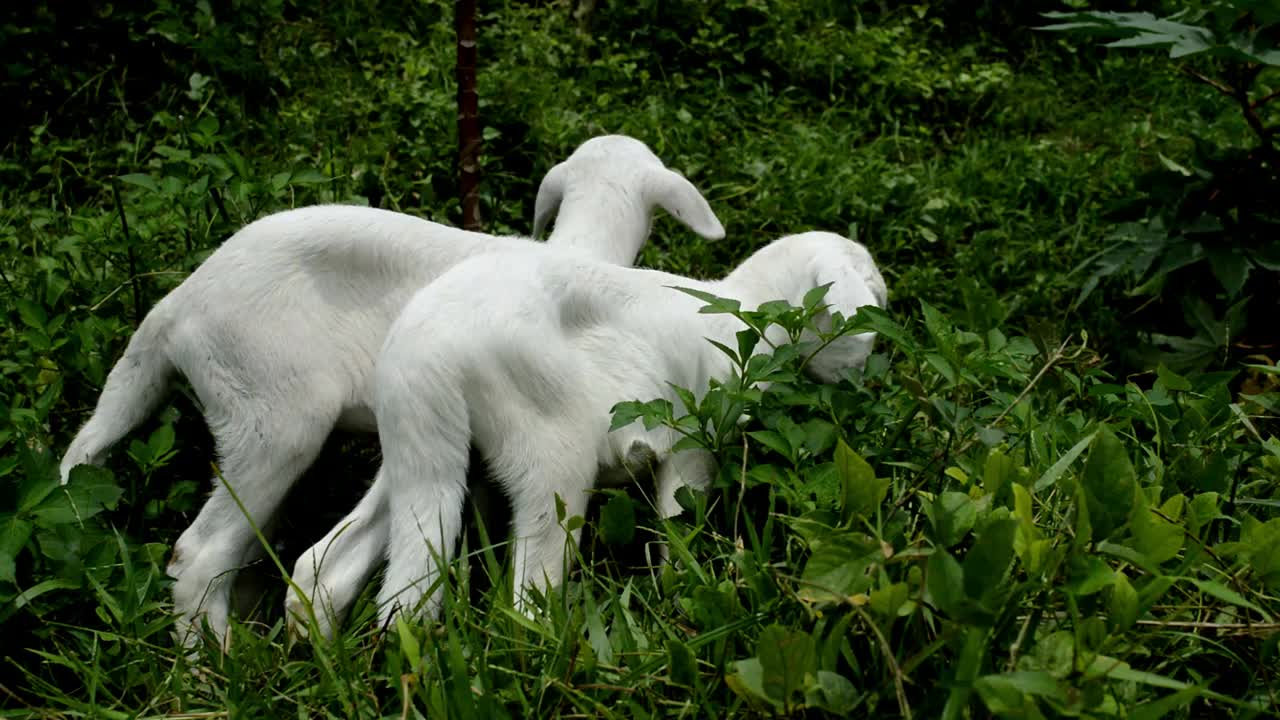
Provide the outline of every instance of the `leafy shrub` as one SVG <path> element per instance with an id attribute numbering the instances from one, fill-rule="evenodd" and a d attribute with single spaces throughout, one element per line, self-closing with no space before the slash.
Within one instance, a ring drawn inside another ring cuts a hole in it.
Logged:
<path id="1" fill-rule="evenodd" d="M 527 232 L 537 180 L 580 141 L 603 131 L 635 134 L 704 189 L 731 236 L 705 244 L 660 216 L 644 264 L 694 275 L 718 275 L 754 248 L 784 233 L 823 227 L 862 238 L 872 249 L 894 288 L 893 317 L 868 311 L 839 330 L 877 329 L 883 351 L 846 384 L 817 387 L 800 372 L 808 348 L 769 348 L 755 336 L 770 322 L 798 331 L 813 309 L 772 305 L 744 318 L 736 376 L 676 407 L 645 402 L 619 407 L 621 419 L 673 424 L 718 455 L 721 469 L 712 493 L 686 497 L 683 518 L 661 524 L 639 493 L 604 490 L 589 517 L 560 520 L 588 528 L 577 573 L 530 619 L 511 608 L 498 526 L 478 524 L 449 580 L 443 623 L 378 628 L 366 597 L 334 643 L 289 644 L 282 634 L 280 570 L 268 562 L 245 569 L 269 589 L 233 628 L 232 652 L 172 646 L 164 555 L 198 505 L 214 453 L 194 399 L 182 391 L 98 470 L 57 487 L 54 465 L 141 315 L 238 227 L 271 210 L 318 202 L 359 202 L 455 221 L 452 3 L 97 3 L 75 16 L 36 3 L 0 10 L 0 82 L 14 100 L 0 166 L 0 439 L 0 631 L 6 652 L 0 698 L 4 712 L 120 717 L 211 713 L 245 717 L 481 714 L 485 716 L 844 715 L 1154 716 L 1247 715 L 1274 702 L 1276 469 L 1274 367 L 1261 357 L 1241 374 L 1169 371 L 1127 376 L 1113 360 L 1127 348 L 1124 285 L 1104 278 L 1083 300 L 1075 264 L 1099 251 L 1116 220 L 1142 221 L 1159 202 L 1103 217 L 1120 199 L 1157 197 L 1137 179 L 1167 159 L 1194 172 L 1192 134 L 1219 148 L 1245 147 L 1249 126 L 1206 85 L 1168 82 L 1158 59 L 1082 50 L 1024 26 L 1046 3 L 497 3 L 479 17 L 486 215 L 492 232 Z M 370 442 L 338 438 L 304 480 L 270 551 L 285 566 L 351 506 L 376 458 Z M 1187 314 L 1216 333 L 1214 356 L 1239 324 L 1216 288 Z M 1256 266 L 1240 292 L 1251 334 L 1264 299 Z M 654 537 L 670 544 L 676 563 L 644 571 Z"/>
<path id="2" fill-rule="evenodd" d="M 730 313 L 744 322 L 737 348 L 721 347 L 738 368 L 733 377 L 699 397 L 682 390 L 683 410 L 664 401 L 624 403 L 615 409 L 615 427 L 638 419 L 683 433 L 681 444 L 714 450 L 722 466 L 715 500 L 688 498 L 695 524 L 669 537 L 686 566 L 663 584 L 684 583 L 686 622 L 708 631 L 698 600 L 709 589 L 693 558 L 723 557 L 720 577 L 732 577 L 735 613 L 716 624 L 757 613 L 784 620 L 761 630 L 754 643 L 736 643 L 738 661 L 728 663 L 728 686 L 752 707 L 786 714 L 809 706 L 835 713 L 869 712 L 884 703 L 904 714 L 960 718 L 974 702 L 1001 716 L 1143 713 L 1180 707 L 1264 707 L 1265 687 L 1197 661 L 1156 673 L 1151 658 L 1211 652 L 1201 639 L 1178 631 L 1209 615 L 1230 628 L 1272 622 L 1279 551 L 1268 535 L 1280 520 L 1262 522 L 1236 510 L 1244 526 L 1224 525 L 1223 509 L 1274 505 L 1280 446 L 1244 425 L 1224 426 L 1227 416 L 1260 407 L 1232 403 L 1225 374 L 1189 380 L 1164 369 L 1150 389 L 1113 382 L 1085 346 L 1042 347 L 994 328 L 980 334 L 958 328 L 934 308 L 922 306 L 925 339 L 873 308 L 813 341 L 756 352 L 766 326 L 777 323 L 797 339 L 822 299 L 816 291 L 800 309 L 771 303 L 754 312 L 706 295 L 704 312 Z M 802 373 L 805 359 L 830 336 L 870 330 L 879 332 L 890 349 L 870 359 L 865 373 L 835 387 L 813 384 Z M 1134 454 L 1122 439 L 1142 438 L 1147 450 Z M 1261 645 L 1247 642 L 1231 652 L 1258 652 Z M 903 683 L 906 663 L 916 686 Z"/>
<path id="3" fill-rule="evenodd" d="M 1157 356 L 1175 368 L 1204 367 L 1236 348 L 1257 346 L 1259 324 L 1270 325 L 1270 309 L 1249 310 L 1250 298 L 1275 298 L 1280 288 L 1280 223 L 1273 200 L 1280 189 L 1280 151 L 1275 147 L 1276 117 L 1272 87 L 1280 61 L 1280 13 L 1269 3 L 1220 1 L 1161 19 L 1147 13 L 1048 13 L 1062 22 L 1044 28 L 1117 38 L 1108 47 L 1169 48 L 1170 58 L 1201 62 L 1214 77 L 1189 64 L 1180 66 L 1182 74 L 1219 92 L 1225 106 L 1234 106 L 1249 141 L 1228 143 L 1193 134 L 1194 152 L 1185 164 L 1161 155 L 1161 166 L 1139 179 L 1137 195 L 1116 211 L 1118 216 L 1130 220 L 1117 228 L 1104 249 L 1080 265 L 1089 272 L 1079 297 L 1085 298 L 1101 280 L 1117 275 L 1127 281 L 1132 295 L 1164 300 L 1164 306 L 1180 306 L 1193 336 L 1180 338 L 1169 334 L 1176 322 L 1157 316 L 1153 341 L 1167 350 Z"/>

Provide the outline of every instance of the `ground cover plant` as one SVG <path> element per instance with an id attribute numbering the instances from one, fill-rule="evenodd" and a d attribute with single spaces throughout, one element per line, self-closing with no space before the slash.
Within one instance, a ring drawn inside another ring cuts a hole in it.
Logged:
<path id="1" fill-rule="evenodd" d="M 703 189 L 729 234 L 706 244 L 663 217 L 641 264 L 711 278 L 776 236 L 817 228 L 855 235 L 873 251 L 892 290 L 888 312 L 864 311 L 828 332 L 879 331 L 879 346 L 864 372 L 835 387 L 810 383 L 801 370 L 814 345 L 768 345 L 761 330 L 776 323 L 797 337 L 822 299 L 819 289 L 800 307 L 743 308 L 706 296 L 707 310 L 740 317 L 734 377 L 675 406 L 640 397 L 618 406 L 614 423 L 670 424 L 721 461 L 713 491 L 684 497 L 685 515 L 661 524 L 641 488 L 602 491 L 587 518 L 560 517 L 588 528 L 570 581 L 530 618 L 512 610 L 500 519 L 477 524 L 447 580 L 442 622 L 379 628 L 368 592 L 334 642 L 289 640 L 284 631 L 282 571 L 356 501 L 377 464 L 372 440 L 337 436 L 302 484 L 263 561 L 244 574 L 246 606 L 228 652 L 176 649 L 169 634 L 167 553 L 207 491 L 212 451 L 193 398 L 182 391 L 100 469 L 82 469 L 60 488 L 55 465 L 141 315 L 238 227 L 273 210 L 319 202 L 368 203 L 458 225 L 453 7 L 451 2 L 86 3 L 77 14 L 41 2 L 0 9 L 4 130 L 0 179 L 0 545 L 0 713 L 7 717 L 861 717 L 1270 717 L 1280 706 L 1280 448 L 1276 418 L 1276 138 L 1280 18 L 1267 2 L 1089 3 L 670 2 L 485 3 L 477 20 L 482 155 L 481 216 L 490 232 L 529 232 L 537 180 L 584 139 L 606 131 L 636 135 Z M 671 544 L 672 564 L 652 563 L 656 539 Z"/>

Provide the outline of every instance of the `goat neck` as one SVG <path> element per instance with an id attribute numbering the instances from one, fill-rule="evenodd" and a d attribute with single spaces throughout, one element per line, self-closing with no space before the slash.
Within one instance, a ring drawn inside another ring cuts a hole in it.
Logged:
<path id="1" fill-rule="evenodd" d="M 555 220 L 554 229 L 547 242 L 558 247 L 573 248 L 595 259 L 622 266 L 631 265 L 648 238 L 652 222 L 651 212 L 633 188 L 610 180 L 602 180 L 593 187 L 572 187 L 566 192 Z M 607 233 L 609 237 L 602 238 L 601 233 Z"/>

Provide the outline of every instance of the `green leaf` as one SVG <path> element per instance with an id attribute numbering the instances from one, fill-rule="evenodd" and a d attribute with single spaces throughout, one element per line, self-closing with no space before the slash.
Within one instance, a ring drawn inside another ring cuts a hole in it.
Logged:
<path id="1" fill-rule="evenodd" d="M 1184 532 L 1182 527 L 1160 516 L 1152 509 L 1148 507 L 1145 494 L 1141 489 L 1135 489 L 1135 498 L 1133 514 L 1130 521 L 1130 530 L 1133 536 L 1134 549 L 1146 556 L 1152 565 L 1159 565 L 1177 556 L 1183 545 Z"/>
<path id="2" fill-rule="evenodd" d="M 1075 659 L 1077 655 L 1075 636 L 1070 630 L 1058 630 L 1041 637 L 1032 650 L 1037 665 L 1045 669 L 1053 676 L 1059 678 L 1065 678 L 1074 672 L 1075 664 Z"/>
<path id="3" fill-rule="evenodd" d="M 952 615 L 959 615 L 963 609 L 965 581 L 963 568 L 957 560 L 943 549 L 937 549 L 930 556 L 926 567 L 928 591 L 934 602 L 941 610 Z"/>
<path id="4" fill-rule="evenodd" d="M 1189 504 L 1187 514 L 1187 528 L 1194 536 L 1199 537 L 1202 531 L 1209 523 L 1218 518 L 1222 517 L 1218 507 L 1219 493 L 1215 492 L 1205 492 L 1195 496 Z"/>
<path id="5" fill-rule="evenodd" d="M 15 562 L 16 556 L 0 549 L 0 582 L 16 584 L 16 564 Z"/>
<path id="6" fill-rule="evenodd" d="M 702 585 L 695 588 L 693 593 L 691 613 L 699 627 L 705 630 L 722 627 L 732 621 L 735 613 L 736 597 L 732 589 L 722 590 L 712 587 Z"/>
<path id="7" fill-rule="evenodd" d="M 937 353 L 930 352 L 925 354 L 925 360 L 931 366 L 944 378 L 952 385 L 958 382 L 959 377 L 955 369 L 949 361 L 943 356 Z"/>
<path id="8" fill-rule="evenodd" d="M 815 417 L 810 419 L 803 424 L 804 437 L 802 445 L 811 455 L 816 456 L 824 454 L 833 446 L 838 434 L 836 426 L 827 420 Z"/>
<path id="9" fill-rule="evenodd" d="M 742 360 L 734 350 L 722 343 L 712 339 L 707 339 L 708 342 L 722 352 L 726 356 L 736 365 L 742 362 Z"/>
<path id="10" fill-rule="evenodd" d="M 989 451 L 984 467 L 982 478 L 982 485 L 986 494 L 996 497 L 1004 487 L 1008 486 L 1016 478 L 1017 463 L 996 447 Z"/>
<path id="11" fill-rule="evenodd" d="M 629 425 L 638 419 L 642 420 L 645 429 L 650 430 L 673 417 L 673 407 L 670 401 L 660 398 L 649 402 L 631 401 L 625 401 L 617 403 L 611 408 L 612 418 L 610 432 Z"/>
<path id="12" fill-rule="evenodd" d="M 989 447 L 993 447 L 1003 442 L 1007 435 L 1004 431 L 993 427 L 978 427 L 976 431 L 977 436 L 982 443 Z"/>
<path id="13" fill-rule="evenodd" d="M 1241 543 L 1234 544 L 1239 548 L 1235 553 L 1247 557 L 1249 565 L 1262 583 L 1272 588 L 1280 588 L 1280 517 L 1261 523 L 1246 515 L 1244 519 Z"/>
<path id="14" fill-rule="evenodd" d="M 44 594 L 57 590 L 64 590 L 79 589 L 81 584 L 61 578 L 51 578 L 26 589 L 17 595 L 12 601 L 12 608 L 16 610 L 20 609 Z"/>
<path id="15" fill-rule="evenodd" d="M 726 683 L 731 690 L 758 711 L 771 710 L 776 708 L 779 703 L 768 696 L 764 688 L 764 672 L 761 662 L 755 658 L 736 661 L 733 666 L 735 671 L 725 676 Z"/>
<path id="16" fill-rule="evenodd" d="M 645 404 L 639 401 L 624 401 L 616 404 L 611 408 L 612 420 L 609 430 L 611 432 L 629 425 L 642 416 L 645 410 Z"/>
<path id="17" fill-rule="evenodd" d="M 802 690 L 807 676 L 816 673 L 817 654 L 813 638 L 806 632 L 773 624 L 761 631 L 757 645 L 757 654 L 763 673 L 762 682 L 766 696 L 787 706 L 791 703 L 793 695 Z"/>
<path id="18" fill-rule="evenodd" d="M 132 440 L 129 446 L 127 453 L 139 468 L 145 470 L 151 466 L 153 458 L 150 447 L 139 440 Z"/>
<path id="19" fill-rule="evenodd" d="M 221 124 L 215 116 L 207 115 L 199 119 L 195 126 L 195 130 L 204 135 L 212 137 L 217 134 Z"/>
<path id="20" fill-rule="evenodd" d="M 1273 537 L 1270 541 L 1260 546 L 1251 553 L 1249 561 L 1254 571 L 1265 585 L 1274 590 L 1280 589 L 1280 538 Z"/>
<path id="21" fill-rule="evenodd" d="M 1161 163 L 1164 167 L 1185 177 L 1191 177 L 1194 173 L 1189 169 L 1169 158 L 1162 153 L 1157 152 L 1157 156 Z"/>
<path id="22" fill-rule="evenodd" d="M 1085 465 L 1082 482 L 1087 501 L 1089 520 L 1092 526 L 1092 539 L 1096 542 L 1107 538 L 1126 523 L 1133 509 L 1136 488 L 1135 473 L 1124 446 L 1109 429 L 1102 429 L 1096 436 Z"/>
<path id="23" fill-rule="evenodd" d="M 1160 383 L 1167 391 L 1190 391 L 1192 387 L 1191 383 L 1185 378 L 1169 369 L 1161 362 L 1157 368 L 1157 376 Z"/>
<path id="24" fill-rule="evenodd" d="M 975 682 L 975 687 L 990 710 L 1005 717 L 1016 708 L 1034 707 L 1034 703 L 1016 702 L 1013 698 L 1028 699 L 1028 695 L 1053 699 L 1063 703 L 1067 702 L 1067 695 L 1057 679 L 1046 671 L 1015 671 L 996 675 L 988 675 L 978 678 Z"/>
<path id="25" fill-rule="evenodd" d="M 843 508 L 846 515 L 869 517 L 873 515 L 885 498 L 889 485 L 889 478 L 876 478 L 874 471 L 868 463 L 842 440 L 837 440 L 834 459 L 842 490 Z"/>
<path id="26" fill-rule="evenodd" d="M 729 314 L 738 315 L 741 311 L 741 304 L 739 300 L 721 298 L 710 293 L 690 288 L 675 286 L 668 286 L 674 289 L 703 301 L 706 305 L 700 308 L 699 312 L 703 314 Z"/>
<path id="27" fill-rule="evenodd" d="M 671 390 L 675 392 L 680 401 L 685 412 L 695 415 L 698 409 L 698 404 L 695 395 L 690 390 L 674 385 L 670 385 Z"/>
<path id="28" fill-rule="evenodd" d="M 1158 18 L 1146 12 L 1050 12 L 1044 16 L 1066 21 L 1037 29 L 1055 31 L 1081 31 L 1105 37 L 1119 37 L 1114 41 L 1106 44 L 1107 47 L 1124 47 L 1147 48 L 1168 47 L 1172 59 L 1212 50 L 1220 54 L 1229 50 L 1231 46 L 1221 44 L 1209 29 Z"/>
<path id="29" fill-rule="evenodd" d="M 868 604 L 874 611 L 883 616 L 891 618 L 896 616 L 899 610 L 909 599 L 909 586 L 905 583 L 899 582 L 875 590 L 870 593 Z"/>
<path id="30" fill-rule="evenodd" d="M 806 292 L 802 301 L 802 307 L 808 311 L 812 311 L 819 307 L 824 300 L 830 289 L 832 283 L 827 283 L 822 285 L 817 286 Z"/>
<path id="31" fill-rule="evenodd" d="M 875 306 L 869 305 L 861 307 L 856 315 L 857 321 L 853 327 L 859 331 L 875 332 L 906 353 L 911 354 L 918 352 L 919 346 L 910 334 L 884 310 Z"/>
<path id="32" fill-rule="evenodd" d="M 1099 591 L 1113 583 L 1115 574 L 1109 565 L 1100 558 L 1092 555 L 1085 555 L 1081 553 L 1073 553 L 1068 560 L 1068 581 L 1066 587 L 1074 596 L 1086 596 Z"/>
<path id="33" fill-rule="evenodd" d="M 113 509 L 124 491 L 115 482 L 113 474 L 108 469 L 92 466 L 83 465 L 75 467 L 70 474 L 68 484 L 52 492 L 30 511 L 38 524 L 44 528 L 62 524 L 81 522 L 96 515 L 105 509 Z"/>
<path id="34" fill-rule="evenodd" d="M 972 599 L 982 602 L 994 594 L 1002 583 L 1014 554 L 1013 542 L 1017 528 L 1017 521 L 1009 518 L 988 523 L 965 557 L 963 563 L 963 576 L 965 593 Z"/>
<path id="35" fill-rule="evenodd" d="M 56 473 L 50 468 L 48 473 L 41 473 L 36 462 L 40 458 L 30 453 L 24 453 L 23 461 L 24 476 L 20 476 L 19 485 L 19 497 L 17 505 L 18 509 L 25 512 L 30 511 L 39 506 L 52 494 L 62 488 Z M 78 471 L 79 465 L 71 471 L 73 475 Z"/>
<path id="36" fill-rule="evenodd" d="M 785 437 L 776 431 L 770 430 L 762 430 L 758 431 L 751 431 L 745 434 L 765 446 L 769 448 L 788 460 L 794 460 L 793 449 Z"/>
<path id="37" fill-rule="evenodd" d="M 71 280 L 65 276 L 57 272 L 49 272 L 45 277 L 45 288 L 44 301 L 46 306 L 51 307 L 56 307 L 59 300 L 71 286 Z"/>
<path id="38" fill-rule="evenodd" d="M 858 705 L 858 693 L 852 682 L 840 674 L 828 671 L 818 671 L 816 675 L 816 683 L 810 685 L 806 691 L 806 704 L 837 715 L 846 716 Z"/>
<path id="39" fill-rule="evenodd" d="M 88 511 L 94 513 L 100 509 L 114 509 L 118 500 L 123 493 L 123 489 L 118 485 L 112 472 L 105 468 L 95 466 L 83 465 L 72 470 L 69 476 L 68 483 L 63 487 L 72 501 L 83 512 Z"/>
<path id="40" fill-rule="evenodd" d="M 698 675 L 695 655 L 688 645 L 675 638 L 668 638 L 667 643 L 670 680 L 675 684 L 691 688 L 696 687 Z"/>
<path id="41" fill-rule="evenodd" d="M 34 528 L 33 524 L 28 520 L 14 513 L 0 514 L 0 553 L 6 553 L 15 557 L 26 545 Z"/>
<path id="42" fill-rule="evenodd" d="M 926 513 L 934 529 L 935 536 L 939 544 L 947 548 L 953 547 L 963 540 L 976 523 L 978 513 L 976 505 L 966 493 L 949 491 L 939 494 L 931 504 L 926 507 Z"/>
<path id="43" fill-rule="evenodd" d="M 1112 626 L 1117 632 L 1121 632 L 1131 627 L 1137 620 L 1139 608 L 1139 602 L 1137 593 L 1128 579 L 1123 573 L 1115 572 L 1113 578 L 1109 598 L 1109 619 Z"/>
<path id="44" fill-rule="evenodd" d="M 1159 720 L 1170 712 L 1184 707 L 1203 694 L 1199 688 L 1192 685 L 1157 700 L 1142 703 L 1130 709 L 1128 716 L 1129 720 Z"/>
<path id="45" fill-rule="evenodd" d="M 1097 552 L 1113 556 L 1141 568 L 1154 575 L 1158 575 L 1160 569 L 1148 561 L 1147 556 L 1126 545 L 1104 540 L 1097 543 L 1095 548 Z"/>
<path id="46" fill-rule="evenodd" d="M 1037 493 L 1053 485 L 1079 456 L 1092 442 L 1097 433 L 1093 433 L 1081 439 L 1034 483 L 1033 488 Z"/>
<path id="47" fill-rule="evenodd" d="M 1151 686 L 1177 690 L 1185 689 L 1191 686 L 1186 683 L 1154 673 L 1135 670 L 1129 664 L 1112 657 L 1108 657 L 1100 654 L 1094 657 L 1093 661 L 1085 671 L 1087 676 L 1103 676 L 1116 680 L 1140 683 Z"/>
<path id="48" fill-rule="evenodd" d="M 0 581 L 16 583 L 16 573 L 15 560 L 27 544 L 34 529 L 33 523 L 14 514 L 2 514 L 0 518 Z"/>
<path id="49" fill-rule="evenodd" d="M 1195 578 L 1187 578 L 1203 592 L 1227 603 L 1255 611 L 1264 617 L 1269 615 L 1255 604 L 1251 602 L 1235 591 L 1213 580 L 1203 580 Z"/>
<path id="50" fill-rule="evenodd" d="M 160 192 L 161 188 L 155 178 L 148 174 L 134 173 L 117 176 L 121 182 L 155 192 Z"/>
<path id="51" fill-rule="evenodd" d="M 954 351 L 954 329 L 946 318 L 938 311 L 926 302 L 922 300 L 920 304 L 927 332 L 935 342 L 944 355 L 951 355 Z"/>
<path id="52" fill-rule="evenodd" d="M 19 313 L 19 316 L 23 323 L 29 327 L 38 330 L 43 330 L 48 322 L 48 318 L 44 308 L 39 304 L 26 298 L 18 297 L 13 299 Z"/>
<path id="53" fill-rule="evenodd" d="M 823 541 L 807 560 L 801 578 L 801 586 L 798 592 L 799 597 L 806 602 L 817 604 L 842 604 L 852 595 L 862 592 L 871 587 L 874 577 L 868 575 L 867 568 L 877 559 L 880 549 L 877 543 L 846 533 Z"/>
<path id="54" fill-rule="evenodd" d="M 751 357 L 760 338 L 759 333 L 753 329 L 748 328 L 737 332 L 736 335 L 738 347 L 738 356 L 742 362 Z"/>
<path id="55" fill-rule="evenodd" d="M 175 440 L 175 434 L 174 427 L 170 424 L 165 424 L 156 429 L 149 437 L 147 444 L 150 450 L 153 459 L 158 459 L 172 450 Z"/>
<path id="56" fill-rule="evenodd" d="M 422 658 L 420 645 L 415 635 L 406 622 L 403 613 L 396 616 L 396 623 L 397 635 L 399 640 L 401 653 L 405 658 L 408 666 L 416 671 L 421 667 Z"/>
<path id="57" fill-rule="evenodd" d="M 1014 548 L 1028 573 L 1033 575 L 1041 572 L 1051 545 L 1050 541 L 1043 539 L 1034 522 L 1032 507 L 1032 495 L 1022 484 L 1012 484 L 1014 499 L 1014 517 L 1018 523 L 1018 529 L 1014 543 Z"/>
<path id="58" fill-rule="evenodd" d="M 629 496 L 623 491 L 609 491 L 611 496 L 601 510 L 600 519 L 600 531 L 604 542 L 611 544 L 629 544 L 635 537 L 635 513 L 633 503 Z"/>
<path id="59" fill-rule="evenodd" d="M 982 664 L 987 644 L 988 632 L 985 627 L 971 626 L 966 629 L 963 647 L 955 667 L 954 679 L 941 715 L 942 720 L 961 720 L 969 704 L 969 699 Z"/>
<path id="60" fill-rule="evenodd" d="M 1251 264 L 1246 256 L 1241 252 L 1228 249 L 1218 250 L 1214 249 L 1208 252 L 1209 265 L 1215 277 L 1227 292 L 1229 298 L 1234 299 L 1240 292 L 1244 286 L 1251 268 Z"/>
<path id="61" fill-rule="evenodd" d="M 326 177 L 315 168 L 307 167 L 293 172 L 290 178 L 290 184 L 302 186 L 317 184 L 322 184 L 330 180 Z"/>
<path id="62" fill-rule="evenodd" d="M 702 449 L 707 448 L 698 436 L 685 436 L 676 441 L 671 448 L 672 452 L 679 452 L 687 450 Z"/>
<path id="63" fill-rule="evenodd" d="M 289 172 L 279 172 L 272 175 L 269 181 L 269 185 L 273 191 L 282 191 L 289 183 L 291 175 Z"/>
<path id="64" fill-rule="evenodd" d="M 1013 485 L 1014 501 L 1014 515 L 1024 530 L 1032 537 L 1038 534 L 1034 521 L 1032 506 L 1032 495 L 1026 488 L 1020 485 Z"/>

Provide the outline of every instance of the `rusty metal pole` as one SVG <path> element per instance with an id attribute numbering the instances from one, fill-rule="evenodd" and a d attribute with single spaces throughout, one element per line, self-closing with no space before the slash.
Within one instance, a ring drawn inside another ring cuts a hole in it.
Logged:
<path id="1" fill-rule="evenodd" d="M 479 163 L 482 135 L 478 110 L 478 95 L 476 91 L 476 33 L 475 26 L 476 0 L 457 0 L 455 4 L 455 21 L 457 41 L 457 60 L 458 100 L 459 184 L 463 229 L 477 231 L 483 228 L 479 212 L 479 197 L 478 192 L 480 168 Z"/>

